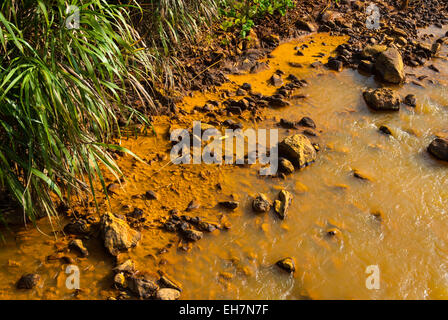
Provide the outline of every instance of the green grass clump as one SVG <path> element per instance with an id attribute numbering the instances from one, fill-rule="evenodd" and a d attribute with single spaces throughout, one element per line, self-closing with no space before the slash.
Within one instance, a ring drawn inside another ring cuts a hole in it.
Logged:
<path id="1" fill-rule="evenodd" d="M 126 7 L 111 4 L 104 0 L 77 1 L 47 0 L 6 0 L 1 4 L 0 19 L 0 181 L 2 192 L 6 192 L 21 205 L 26 215 L 32 220 L 43 212 L 51 216 L 56 214 L 55 198 L 60 200 L 76 191 L 90 188 L 94 193 L 93 184 L 97 177 L 104 184 L 100 163 L 119 177 L 121 173 L 110 153 L 111 149 L 124 149 L 107 144 L 117 132 L 117 114 L 138 115 L 141 121 L 145 121 L 145 117 L 126 105 L 122 100 L 125 88 L 151 106 L 151 98 L 140 82 L 141 78 L 153 75 L 151 56 L 143 50 L 139 50 L 133 45 L 140 37 L 130 23 Z M 80 29 L 68 29 L 65 20 L 73 13 L 67 11 L 69 3 L 79 7 Z"/>
<path id="2" fill-rule="evenodd" d="M 245 38 L 255 24 L 254 19 L 263 17 L 268 14 L 272 15 L 276 13 L 283 15 L 285 15 L 286 11 L 294 7 L 295 5 L 294 0 L 224 0 L 219 13 L 225 18 L 221 25 L 224 30 L 234 29 L 235 28 L 240 30 L 240 37 Z"/>

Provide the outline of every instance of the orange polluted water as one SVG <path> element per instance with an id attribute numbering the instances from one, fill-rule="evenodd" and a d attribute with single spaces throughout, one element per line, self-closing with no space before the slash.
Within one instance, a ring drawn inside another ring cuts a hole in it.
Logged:
<path id="1" fill-rule="evenodd" d="M 170 142 L 165 138 L 170 126 L 191 128 L 193 120 L 210 121 L 204 113 L 193 113 L 182 117 L 175 123 L 164 117 L 159 118 L 155 128 L 158 136 L 125 140 L 122 144 L 151 164 L 143 164 L 126 156 L 118 160 L 127 178 L 127 183 L 111 197 L 112 212 L 126 214 L 136 208 L 143 209 L 147 220 L 142 230 L 143 240 L 129 255 L 136 263 L 137 269 L 155 273 L 161 270 L 182 284 L 181 299 L 448 299 L 447 259 L 448 249 L 448 164 L 433 160 L 425 150 L 435 134 L 448 135 L 448 109 L 448 62 L 440 58 L 432 62 L 442 71 L 438 74 L 425 68 L 406 70 L 416 76 L 426 75 L 436 83 L 422 81 L 426 89 L 409 83 L 396 88 L 402 97 L 412 92 L 417 98 L 417 108 L 403 106 L 396 113 L 376 113 L 369 110 L 362 99 L 362 89 L 379 86 L 373 79 L 350 69 L 337 73 L 324 68 L 310 69 L 309 64 L 317 60 L 325 62 L 331 52 L 347 39 L 319 34 L 278 46 L 269 59 L 270 69 L 257 74 L 233 76 L 223 89 L 234 90 L 244 82 L 251 83 L 254 91 L 270 95 L 276 90 L 265 83 L 277 69 L 307 80 L 309 86 L 297 90 L 297 94 L 307 95 L 306 99 L 291 100 L 291 106 L 279 109 L 265 109 L 262 113 L 266 120 L 254 123 L 248 114 L 236 120 L 242 122 L 245 128 L 279 128 L 279 138 L 297 132 L 276 126 L 281 118 L 296 122 L 306 115 L 315 121 L 319 135 L 310 139 L 322 146 L 316 162 L 284 179 L 259 177 L 257 166 L 203 165 L 169 165 Z M 73 298 L 74 294 L 65 288 L 65 263 L 49 261 L 45 257 L 54 253 L 56 247 L 64 248 L 66 239 L 56 241 L 32 229 L 7 240 L 0 251 L 0 298 Z M 104 299 L 117 293 L 111 289 L 113 261 L 94 238 L 85 242 L 90 254 L 88 258 L 77 258 L 73 253 L 67 253 L 81 269 L 81 290 L 76 297 L 84 299 Z M 181 214 L 201 217 L 207 221 L 231 225 L 230 230 L 207 233 L 203 239 L 189 246 L 181 243 L 176 235 L 162 231 L 159 226 L 169 215 L 170 209 L 178 209 Z M 273 212 L 257 215 L 251 210 L 251 199 L 259 193 L 265 193 L 272 202 L 282 188 L 294 195 L 286 220 L 279 220 Z M 21 275 L 28 272 L 38 272 L 44 279 L 41 287 L 30 291 L 16 290 L 14 284 Z M 366 267 L 377 265 L 380 272 L 380 288 L 372 291 L 366 287 Z M 217 94 L 201 94 L 185 100 L 181 108 L 188 111 L 210 99 L 219 99 Z M 284 257 L 294 257 L 297 271 L 291 276 L 275 266 L 275 262 Z M 241 202 L 237 210 L 231 211 L 216 206 L 218 202 L 233 199 Z M 142 196 L 148 189 L 156 192 L 159 200 L 146 200 Z M 183 212 L 193 198 L 202 206 L 193 211 Z M 303 50 L 304 56 L 296 56 L 293 48 L 304 43 L 309 46 Z M 353 176 L 354 169 L 369 177 L 370 181 L 359 180 Z M 391 137 L 378 131 L 380 125 L 386 125 L 392 132 Z M 43 231 L 52 232 L 46 222 L 41 221 Z M 78 208 L 79 212 L 88 211 L 94 213 L 94 208 Z M 303 68 L 292 67 L 289 62 L 301 63 Z M 230 117 L 218 115 L 219 122 Z M 321 52 L 326 55 L 322 58 L 313 57 Z M 108 210 L 104 200 L 101 210 Z"/>

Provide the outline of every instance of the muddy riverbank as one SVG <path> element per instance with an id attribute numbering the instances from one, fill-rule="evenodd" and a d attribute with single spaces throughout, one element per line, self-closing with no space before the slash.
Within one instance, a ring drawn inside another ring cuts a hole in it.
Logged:
<path id="1" fill-rule="evenodd" d="M 413 28 L 405 29 L 407 45 L 403 45 L 402 34 L 391 37 L 386 29 L 369 41 L 354 30 L 353 35 L 335 31 L 313 34 L 281 44 L 266 57 L 251 59 L 249 65 L 229 65 L 228 81 L 210 92 L 196 92 L 176 105 L 178 114 L 153 117 L 155 134 L 123 137 L 121 143 L 144 161 L 117 153 L 117 160 L 127 179 L 119 182 L 111 175 L 105 175 L 110 201 L 102 194 L 98 194 L 99 208 L 98 212 L 91 198 L 64 212 L 58 221 L 40 220 L 37 229 L 30 228 L 6 235 L 5 243 L 0 250 L 0 298 L 91 299 L 169 298 L 194 299 L 276 299 L 331 298 L 403 299 L 447 298 L 445 258 L 448 243 L 445 234 L 446 222 L 448 166 L 427 153 L 427 148 L 436 136 L 447 137 L 448 95 L 446 88 L 448 77 L 447 49 L 444 38 L 447 28 L 434 25 L 417 33 Z M 226 128 L 279 128 L 280 138 L 303 133 L 318 151 L 314 163 L 291 174 L 263 177 L 258 175 L 259 165 L 172 165 L 169 156 L 172 146 L 168 133 L 174 128 L 191 128 L 193 120 L 222 130 Z M 362 53 L 367 48 L 378 50 L 378 43 L 387 47 L 396 47 L 404 59 L 402 84 L 385 84 L 380 77 L 369 73 L 378 58 Z M 385 113 L 371 110 L 363 97 L 364 90 L 386 86 L 400 97 L 399 110 Z M 265 213 L 254 214 L 253 199 L 263 192 L 272 205 L 281 190 L 287 190 L 293 197 L 286 218 L 281 220 L 273 209 Z M 382 276 L 381 289 L 371 291 L 365 287 L 365 268 L 370 265 L 378 265 Z M 67 289 L 67 268 L 71 264 L 80 269 L 80 290 Z M 288 257 L 293 258 L 295 272 L 285 272 L 275 262 Z M 39 274 L 38 278 L 28 277 L 31 289 L 16 287 L 23 274 Z M 104 218 L 105 212 L 112 212 L 118 217 Z M 440 44 L 433 53 L 434 43 Z"/>

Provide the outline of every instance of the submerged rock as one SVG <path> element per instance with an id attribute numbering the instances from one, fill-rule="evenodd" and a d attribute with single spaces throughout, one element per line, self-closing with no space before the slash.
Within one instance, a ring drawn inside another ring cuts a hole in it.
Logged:
<path id="1" fill-rule="evenodd" d="M 371 177 L 357 169 L 354 169 L 353 171 L 353 175 L 354 177 L 359 179 L 361 180 L 372 181 L 373 179 Z"/>
<path id="2" fill-rule="evenodd" d="M 109 252 L 114 256 L 116 256 L 123 251 L 127 251 L 131 248 L 135 247 L 141 239 L 141 233 L 137 231 L 130 228 L 125 221 L 121 219 L 116 217 L 112 213 L 108 212 L 101 217 L 101 231 L 104 242 L 104 245 Z"/>
<path id="3" fill-rule="evenodd" d="M 340 238 L 341 234 L 340 230 L 336 228 L 331 228 L 326 231 L 326 236 L 331 237 L 335 237 Z"/>
<path id="4" fill-rule="evenodd" d="M 267 197 L 263 194 L 259 194 L 253 201 L 252 203 L 252 207 L 255 212 L 260 213 L 264 213 L 269 211 L 271 206 L 271 205 Z"/>
<path id="5" fill-rule="evenodd" d="M 18 289 L 32 289 L 38 285 L 41 279 L 41 277 L 40 275 L 35 273 L 30 273 L 32 274 L 26 274 L 21 277 L 18 281 L 16 285 Z"/>
<path id="6" fill-rule="evenodd" d="M 393 90 L 386 88 L 381 88 L 377 89 L 368 89 L 362 93 L 365 101 L 369 107 L 376 110 L 383 111 L 395 111 L 399 110 L 400 104 L 400 97 Z"/>
<path id="7" fill-rule="evenodd" d="M 440 138 L 435 138 L 428 147 L 428 152 L 438 159 L 444 161 L 448 161 L 448 139 Z"/>
<path id="8" fill-rule="evenodd" d="M 375 64 L 375 69 L 384 80 L 391 83 L 399 83 L 403 82 L 405 78 L 404 67 L 403 61 L 401 55 L 397 49 L 393 48 L 390 48 L 385 51 L 379 54 Z"/>
<path id="9" fill-rule="evenodd" d="M 125 273 L 132 274 L 135 270 L 135 265 L 133 261 L 129 259 L 116 266 L 113 270 L 114 272 L 119 273 Z"/>
<path id="10" fill-rule="evenodd" d="M 289 160 L 295 165 L 301 168 L 316 160 L 317 154 L 315 149 L 308 138 L 302 134 L 294 134 L 296 135 L 288 136 L 278 144 L 279 154 L 283 156 Z"/>
<path id="11" fill-rule="evenodd" d="M 89 253 L 88 252 L 83 243 L 82 240 L 78 239 L 74 239 L 76 240 L 72 240 L 68 245 L 69 249 L 72 250 L 76 251 L 81 254 L 82 257 L 87 257 Z"/>
<path id="12" fill-rule="evenodd" d="M 416 96 L 412 94 L 410 94 L 406 96 L 403 102 L 407 105 L 411 107 L 416 107 Z"/>
<path id="13" fill-rule="evenodd" d="M 282 269 L 290 273 L 293 273 L 295 270 L 295 262 L 293 258 L 288 257 L 277 261 L 276 265 Z"/>
<path id="14" fill-rule="evenodd" d="M 379 131 L 387 135 L 391 135 L 392 133 L 390 129 L 386 126 L 385 125 L 381 125 L 379 128 Z"/>
<path id="15" fill-rule="evenodd" d="M 276 200 L 274 203 L 274 209 L 275 211 L 281 219 L 285 219 L 287 214 L 288 209 L 292 201 L 293 197 L 291 193 L 285 190 L 281 190 L 278 196 L 280 200 Z"/>
<path id="16" fill-rule="evenodd" d="M 239 202 L 235 201 L 221 201 L 223 202 L 219 202 L 219 205 L 225 208 L 233 210 L 237 208 L 239 206 Z"/>

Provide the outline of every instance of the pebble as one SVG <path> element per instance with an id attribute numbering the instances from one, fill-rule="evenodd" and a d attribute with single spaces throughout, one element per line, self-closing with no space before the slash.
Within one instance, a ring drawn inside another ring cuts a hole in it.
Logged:
<path id="1" fill-rule="evenodd" d="M 271 205 L 265 194 L 260 194 L 253 200 L 252 205 L 252 207 L 255 212 L 260 213 L 264 213 L 269 211 L 271 206 Z"/>

